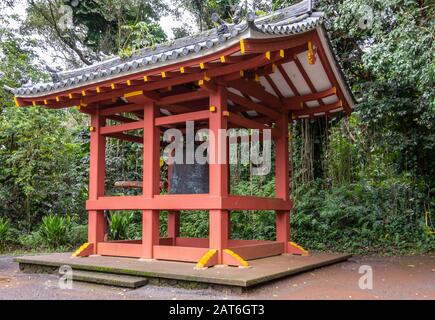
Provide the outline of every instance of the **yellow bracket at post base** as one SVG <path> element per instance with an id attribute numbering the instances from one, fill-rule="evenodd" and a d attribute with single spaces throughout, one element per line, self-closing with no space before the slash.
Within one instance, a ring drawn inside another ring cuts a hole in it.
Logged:
<path id="1" fill-rule="evenodd" d="M 90 243 L 86 242 L 80 246 L 72 255 L 74 257 L 75 257 L 79 256 L 81 252 L 82 252 L 89 247 Z"/>
<path id="2" fill-rule="evenodd" d="M 225 249 L 224 252 L 228 254 L 238 261 L 239 261 L 242 266 L 245 267 L 249 267 L 249 263 L 245 260 L 239 255 L 233 251 L 229 249 Z"/>
<path id="3" fill-rule="evenodd" d="M 289 244 L 295 248 L 299 249 L 303 254 L 309 254 L 309 251 L 304 249 L 304 248 L 297 244 L 293 242 L 289 242 Z"/>
<path id="4" fill-rule="evenodd" d="M 210 260 L 217 252 L 217 250 L 213 249 L 209 249 L 204 255 L 198 262 L 195 267 L 195 269 L 200 269 L 205 268 L 207 264 Z"/>

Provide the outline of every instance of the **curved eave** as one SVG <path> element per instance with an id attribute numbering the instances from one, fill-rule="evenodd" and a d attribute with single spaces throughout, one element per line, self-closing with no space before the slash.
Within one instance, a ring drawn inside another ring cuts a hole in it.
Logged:
<path id="1" fill-rule="evenodd" d="M 350 90 L 333 53 L 322 25 L 318 25 L 311 29 L 293 35 L 268 33 L 249 28 L 225 42 L 207 49 L 171 60 L 158 62 L 152 65 L 147 65 L 140 69 L 133 72 L 126 71 L 113 77 L 109 76 L 98 80 L 75 85 L 66 89 L 60 88 L 47 94 L 34 94 L 15 97 L 18 106 L 33 105 L 44 105 L 55 108 L 79 105 L 88 101 L 98 102 L 99 96 L 103 98 L 110 93 L 123 92 L 120 97 L 126 92 L 140 89 L 157 88 L 156 81 L 177 85 L 183 83 L 195 82 L 209 78 L 207 71 L 207 64 L 219 65 L 219 60 L 223 65 L 225 58 L 234 59 L 244 54 L 256 54 L 269 51 L 278 51 L 288 46 L 300 47 L 306 45 L 308 40 L 316 45 L 318 49 L 317 54 L 318 58 L 314 64 L 309 64 L 307 58 L 308 51 L 301 51 L 294 55 L 294 61 L 289 61 L 281 64 L 277 62 L 278 67 L 271 73 L 257 79 L 269 94 L 273 95 L 287 105 L 294 118 L 302 118 L 314 116 L 320 116 L 345 110 L 349 114 L 355 103 Z M 237 89 L 229 87 L 235 94 L 241 94 Z M 300 101 L 300 111 L 298 105 L 294 105 L 295 101 Z M 250 46 L 255 47 L 255 51 L 250 51 Z M 264 46 L 255 46 L 261 42 Z M 307 103 L 307 97 L 313 98 Z M 250 97 L 255 104 L 255 97 Z M 288 83 L 289 78 L 294 84 Z"/>

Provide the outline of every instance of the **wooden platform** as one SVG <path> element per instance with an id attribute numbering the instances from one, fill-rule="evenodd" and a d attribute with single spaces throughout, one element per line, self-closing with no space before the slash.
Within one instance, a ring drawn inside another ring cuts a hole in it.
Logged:
<path id="1" fill-rule="evenodd" d="M 218 286 L 237 288 L 246 288 L 265 283 L 277 279 L 347 260 L 352 255 L 344 254 L 312 254 L 308 256 L 282 255 L 249 261 L 251 268 L 243 268 L 219 266 L 203 270 L 194 270 L 195 264 L 191 263 L 166 261 L 145 261 L 137 259 L 101 256 L 92 256 L 84 258 L 72 258 L 70 253 L 17 257 L 15 261 L 19 263 L 20 269 L 25 272 L 56 272 L 61 265 L 69 265 L 75 270 L 94 271 L 104 273 L 139 276 L 148 278 L 150 283 L 178 285 L 186 287 L 214 287 Z"/>

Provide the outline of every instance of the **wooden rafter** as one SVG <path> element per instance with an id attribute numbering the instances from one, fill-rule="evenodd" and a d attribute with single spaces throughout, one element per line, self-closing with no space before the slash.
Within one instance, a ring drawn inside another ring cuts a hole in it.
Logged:
<path id="1" fill-rule="evenodd" d="M 299 106 L 300 104 L 305 102 L 312 101 L 320 99 L 336 94 L 337 91 L 335 87 L 319 92 L 317 92 L 301 96 L 300 95 L 295 97 L 285 98 L 284 103 L 285 105 L 288 110 L 300 110 Z"/>
<path id="2" fill-rule="evenodd" d="M 314 41 L 318 49 L 317 52 L 320 58 L 322 65 L 325 69 L 327 75 L 329 79 L 333 86 L 337 87 L 335 88 L 340 88 L 339 84 L 335 76 L 334 75 L 332 68 L 328 62 L 326 55 L 325 50 L 321 44 L 320 45 L 320 40 L 318 35 L 316 32 L 314 35 Z M 347 103 L 345 98 L 341 90 L 338 90 L 338 94 L 339 98 L 343 101 L 344 107 L 348 115 L 350 114 L 352 110 L 351 109 Z"/>
<path id="3" fill-rule="evenodd" d="M 340 100 L 336 102 L 331 104 L 325 105 L 318 107 L 308 108 L 303 110 L 299 110 L 293 111 L 293 115 L 297 117 L 306 116 L 312 116 L 316 114 L 323 113 L 327 113 L 331 111 L 332 110 L 337 109 L 341 107 L 343 107 L 343 102 Z"/>
<path id="4" fill-rule="evenodd" d="M 246 80 L 238 80 L 234 81 L 228 82 L 228 86 L 233 88 L 250 96 L 260 100 L 267 104 L 276 109 L 281 109 L 283 106 L 282 102 L 278 98 L 273 95 L 269 93 L 259 84 L 255 82 Z"/>
<path id="5" fill-rule="evenodd" d="M 316 93 L 317 91 L 314 85 L 303 67 L 299 60 L 297 56 L 295 54 L 294 59 L 294 61 L 298 70 L 301 74 L 304 80 L 308 86 L 311 92 L 312 93 Z M 317 101 L 320 105 L 324 105 L 323 101 L 321 99 Z"/>
<path id="6" fill-rule="evenodd" d="M 280 113 L 270 108 L 258 103 L 256 103 L 249 99 L 240 96 L 231 92 L 228 92 L 228 99 L 237 104 L 245 108 L 246 111 L 252 110 L 256 111 L 256 112 L 267 116 L 273 119 L 277 119 L 280 117 Z"/>

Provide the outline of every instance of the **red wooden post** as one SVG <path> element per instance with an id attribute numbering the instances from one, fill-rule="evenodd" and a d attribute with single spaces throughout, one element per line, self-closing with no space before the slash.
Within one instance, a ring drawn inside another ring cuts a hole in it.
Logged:
<path id="1" fill-rule="evenodd" d="M 176 246 L 176 238 L 180 236 L 180 211 L 169 211 L 168 214 L 168 237 L 173 239 L 172 240 L 172 244 Z"/>
<path id="2" fill-rule="evenodd" d="M 101 127 L 105 125 L 105 118 L 99 115 L 99 111 L 97 111 L 91 115 L 90 152 L 89 190 L 89 200 L 95 200 L 104 195 L 105 165 L 105 158 L 106 140 L 105 136 L 101 135 L 100 132 Z M 93 254 L 98 254 L 98 242 L 103 242 L 104 240 L 105 227 L 104 214 L 102 210 L 90 210 L 88 213 L 88 242 L 94 244 L 93 249 Z"/>
<path id="3" fill-rule="evenodd" d="M 176 245 L 176 238 L 180 236 L 180 211 L 170 211 L 168 212 L 167 233 L 169 238 L 172 238 L 172 245 Z M 170 192 L 171 188 L 171 181 L 173 165 L 169 163 L 168 168 L 168 192 Z M 175 156 L 175 152 L 173 151 L 171 155 L 172 157 Z"/>
<path id="4" fill-rule="evenodd" d="M 289 168 L 288 123 L 288 118 L 287 114 L 283 114 L 281 118 L 277 122 L 277 126 L 280 133 L 276 140 L 276 162 L 275 166 L 276 184 L 276 197 L 289 201 Z M 276 238 L 278 242 L 283 242 L 285 251 L 288 252 L 288 243 L 290 239 L 290 211 L 277 211 L 276 222 Z"/>
<path id="5" fill-rule="evenodd" d="M 214 139 L 210 139 L 210 155 L 209 178 L 209 192 L 211 196 L 228 197 L 228 163 L 223 155 L 226 153 L 226 148 L 227 138 L 226 133 L 222 133 L 220 129 L 227 129 L 228 125 L 227 116 L 223 114 L 227 109 L 227 90 L 223 87 L 218 85 L 217 91 L 210 94 L 210 106 L 215 107 L 215 112 L 211 112 L 209 125 L 210 129 L 210 134 L 214 135 Z M 228 210 L 223 210 L 215 209 L 209 211 L 209 247 L 218 250 L 218 263 L 223 263 L 223 249 L 228 248 L 229 229 L 228 225 L 229 219 L 229 214 Z"/>
<path id="6" fill-rule="evenodd" d="M 149 102 L 144 105 L 144 131 L 143 135 L 144 139 L 143 154 L 143 197 L 152 198 L 157 194 L 159 194 L 160 180 L 160 129 L 154 123 L 154 119 L 158 116 L 159 111 L 154 102 Z M 147 259 L 153 259 L 153 246 L 159 244 L 160 233 L 159 210 L 143 210 L 142 227 L 142 258 Z"/>

